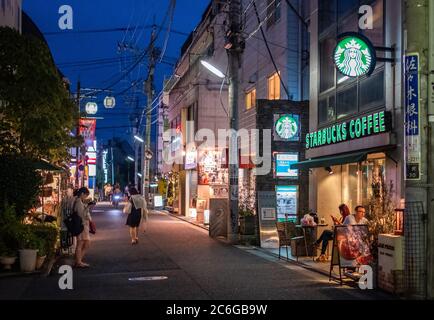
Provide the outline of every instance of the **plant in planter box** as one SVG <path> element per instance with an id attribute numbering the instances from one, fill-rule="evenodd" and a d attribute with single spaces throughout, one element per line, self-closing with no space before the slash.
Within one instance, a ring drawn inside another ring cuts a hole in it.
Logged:
<path id="1" fill-rule="evenodd" d="M 36 266 L 37 252 L 40 245 L 40 240 L 32 231 L 28 225 L 23 225 L 20 232 L 20 251 L 19 249 L 20 255 L 20 267 L 22 272 L 33 272 Z"/>
<path id="2" fill-rule="evenodd" d="M 240 230 L 240 234 L 245 235 L 254 235 L 255 233 L 255 215 L 254 211 L 247 206 L 240 206 L 239 209 Z"/>
<path id="3" fill-rule="evenodd" d="M 5 243 L 1 240 L 0 241 L 0 262 L 3 266 L 5 270 L 10 270 L 12 265 L 15 263 L 16 257 L 16 251 L 7 247 Z"/>
<path id="4" fill-rule="evenodd" d="M 5 206 L 5 209 L 0 211 L 0 257 L 6 257 L 11 258 L 16 257 L 19 247 L 19 239 L 20 235 L 19 230 L 20 230 L 21 224 L 16 216 L 14 207 L 10 206 Z M 13 259 L 9 259 L 10 261 Z"/>
<path id="5" fill-rule="evenodd" d="M 38 247 L 36 265 L 36 269 L 40 269 L 45 261 L 47 254 L 46 246 L 47 248 L 46 241 L 42 239 L 39 239 L 38 243 Z"/>
<path id="6" fill-rule="evenodd" d="M 59 241 L 60 231 L 58 227 L 52 224 L 48 223 L 40 223 L 31 225 L 32 232 L 40 239 L 44 242 L 43 250 L 47 256 L 47 258 L 51 258 L 55 255 L 55 251 L 56 245 Z"/>

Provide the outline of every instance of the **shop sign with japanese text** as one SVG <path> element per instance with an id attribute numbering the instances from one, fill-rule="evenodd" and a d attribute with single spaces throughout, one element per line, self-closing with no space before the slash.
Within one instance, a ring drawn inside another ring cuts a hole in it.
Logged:
<path id="1" fill-rule="evenodd" d="M 419 65 L 419 54 L 415 53 L 406 56 L 405 61 L 405 109 L 406 113 L 405 118 L 406 155 L 406 180 L 421 180 L 421 152 L 420 129 L 420 106 L 419 102 L 420 94 Z"/>

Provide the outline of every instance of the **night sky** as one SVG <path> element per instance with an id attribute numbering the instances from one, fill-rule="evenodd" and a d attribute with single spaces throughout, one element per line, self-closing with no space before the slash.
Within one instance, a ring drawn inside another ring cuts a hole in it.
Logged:
<path id="1" fill-rule="evenodd" d="M 76 82 L 80 79 L 82 88 L 106 88 L 119 80 L 123 70 L 127 70 L 137 59 L 143 49 L 147 47 L 150 41 L 151 29 L 154 19 L 157 25 L 162 24 L 168 8 L 169 0 L 156 1 L 144 0 L 23 0 L 23 9 L 37 25 L 46 38 L 56 63 L 64 75 L 70 80 L 72 92 L 76 92 Z M 136 81 L 146 78 L 148 68 L 145 58 L 127 77 L 112 88 L 117 100 L 115 109 L 105 109 L 102 102 L 105 94 L 83 101 L 81 107 L 83 111 L 86 101 L 97 102 L 99 110 L 96 116 L 105 118 L 97 121 L 97 138 L 99 143 L 105 142 L 113 136 L 127 139 L 127 126 L 131 125 L 128 114 L 133 113 L 137 99 L 141 111 L 146 103 L 146 97 L 143 93 L 142 81 Z M 177 0 L 172 26 L 172 30 L 187 34 L 194 30 L 208 4 L 208 0 Z M 175 63 L 180 54 L 180 49 L 188 35 L 171 32 L 163 61 L 167 63 Z M 61 5 L 70 5 L 73 9 L 73 30 L 59 30 L 58 21 L 61 16 L 58 12 Z M 162 63 L 157 66 L 155 82 L 156 94 L 160 92 L 164 79 L 172 74 L 173 66 Z M 92 31 L 113 28 L 128 28 L 128 32 L 102 32 L 82 33 L 88 30 Z M 162 29 L 156 44 L 162 49 L 166 36 L 166 29 Z M 137 50 L 128 49 L 119 51 L 118 46 L 121 42 Z M 135 89 L 130 89 L 124 94 L 118 94 L 131 86 L 133 82 L 139 83 Z"/>

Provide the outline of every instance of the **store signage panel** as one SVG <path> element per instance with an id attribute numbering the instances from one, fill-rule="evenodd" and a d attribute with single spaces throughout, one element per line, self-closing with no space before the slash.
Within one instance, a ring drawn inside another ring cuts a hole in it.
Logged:
<path id="1" fill-rule="evenodd" d="M 296 142 L 300 141 L 300 134 L 301 130 L 300 121 L 300 115 L 296 114 L 282 114 L 278 115 L 274 115 L 274 141 L 281 141 Z"/>
<path id="2" fill-rule="evenodd" d="M 311 149 L 358 139 L 367 137 L 383 133 L 390 132 L 392 129 L 392 118 L 390 112 L 382 111 L 345 122 L 336 124 L 334 125 L 306 135 L 306 149 Z"/>
<path id="3" fill-rule="evenodd" d="M 277 153 L 275 156 L 275 176 L 277 177 L 288 178 L 298 178 L 298 170 L 296 169 L 291 169 L 291 165 L 292 165 L 299 162 L 299 157 L 298 153 Z"/>
<path id="4" fill-rule="evenodd" d="M 406 115 L 405 126 L 406 148 L 406 163 L 405 167 L 406 171 L 406 180 L 421 180 L 421 148 L 420 125 L 420 106 L 419 102 L 420 94 L 420 82 L 419 73 L 420 69 L 419 54 L 416 53 L 407 55 L 405 59 L 405 105 Z"/>
<path id="5" fill-rule="evenodd" d="M 220 151 L 208 150 L 210 151 L 204 151 L 199 153 L 198 168 L 199 179 L 198 184 L 201 185 L 219 185 L 227 187 L 228 179 L 228 170 L 224 168 L 224 163 L 225 159 L 224 156 L 224 152 Z"/>
<path id="6" fill-rule="evenodd" d="M 276 215 L 276 192 L 258 191 L 258 211 L 260 212 L 259 217 L 260 241 L 262 248 L 268 248 L 275 249 L 279 248 L 279 240 L 277 232 L 276 223 L 277 218 Z"/>
<path id="7" fill-rule="evenodd" d="M 197 152 L 196 148 L 194 144 L 190 145 L 188 145 L 187 148 L 185 158 L 185 170 L 189 170 L 196 169 L 197 165 Z"/>
<path id="8" fill-rule="evenodd" d="M 80 136 L 82 136 L 85 142 L 86 146 L 91 147 L 94 145 L 95 136 L 96 124 L 96 119 L 82 119 L 84 118 L 80 119 Z"/>
<path id="9" fill-rule="evenodd" d="M 297 222 L 298 190 L 298 186 L 276 186 L 276 191 L 277 213 L 277 220 L 280 222 L 286 221 Z"/>
<path id="10" fill-rule="evenodd" d="M 335 229 L 335 235 L 333 245 L 333 257 L 332 265 L 338 265 L 342 268 L 359 267 L 362 265 L 369 265 L 373 258 L 370 247 L 369 238 L 369 231 L 367 225 L 347 225 L 345 226 L 337 226 Z"/>
<path id="11" fill-rule="evenodd" d="M 336 68 L 345 76 L 350 77 L 357 77 L 365 75 L 370 75 L 375 70 L 376 62 L 376 53 L 374 48 L 369 39 L 362 35 L 357 33 L 346 33 L 339 36 L 337 44 L 335 48 L 333 57 Z"/>
<path id="12" fill-rule="evenodd" d="M 96 177 L 96 165 L 89 165 L 89 177 Z"/>

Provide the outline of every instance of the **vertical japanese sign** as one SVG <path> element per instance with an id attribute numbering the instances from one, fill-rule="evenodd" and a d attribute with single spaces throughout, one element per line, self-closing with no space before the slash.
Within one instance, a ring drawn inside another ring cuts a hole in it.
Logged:
<path id="1" fill-rule="evenodd" d="M 406 172 L 406 180 L 421 180 L 421 148 L 420 125 L 420 105 L 419 101 L 420 93 L 419 62 L 419 54 L 417 53 L 406 55 L 405 62 L 405 108 L 406 112 L 405 125 L 406 153 L 406 164 L 405 168 Z"/>
<path id="2" fill-rule="evenodd" d="M 95 138 L 96 123 L 96 119 L 80 119 L 80 134 L 83 138 L 86 146 L 93 146 Z"/>

